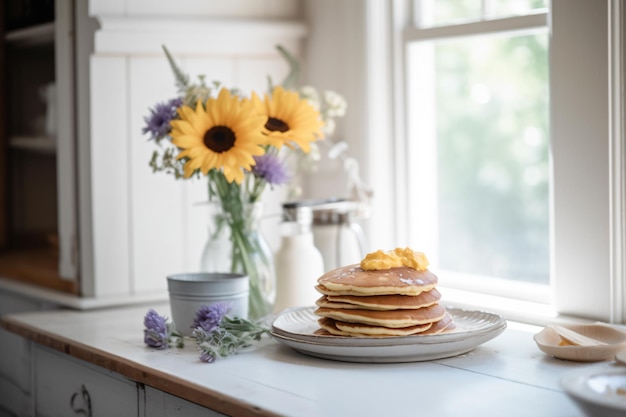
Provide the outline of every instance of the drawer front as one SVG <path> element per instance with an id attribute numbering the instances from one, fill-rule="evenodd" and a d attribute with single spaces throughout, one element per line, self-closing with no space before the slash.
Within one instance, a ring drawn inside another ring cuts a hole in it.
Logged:
<path id="1" fill-rule="evenodd" d="M 46 417 L 66 417 L 75 415 L 97 417 L 115 416 L 120 417 L 138 417 L 138 392 L 137 384 L 128 380 L 113 372 L 108 371 L 43 347 L 38 346 L 34 349 L 35 363 L 35 403 L 37 416 Z"/>
<path id="2" fill-rule="evenodd" d="M 225 415 L 201 406 L 178 397 L 174 396 L 147 386 L 145 388 L 145 417 L 226 417 Z"/>

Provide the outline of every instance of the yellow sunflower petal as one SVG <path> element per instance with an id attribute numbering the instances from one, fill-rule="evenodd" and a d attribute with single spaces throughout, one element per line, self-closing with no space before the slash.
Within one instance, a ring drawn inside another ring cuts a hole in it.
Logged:
<path id="1" fill-rule="evenodd" d="M 265 96 L 265 109 L 268 119 L 278 119 L 271 123 L 267 123 L 264 128 L 267 143 L 280 149 L 284 143 L 290 147 L 298 146 L 305 152 L 310 152 L 310 143 L 324 137 L 321 132 L 322 124 L 319 112 L 305 99 L 301 99 L 297 92 L 284 90 L 280 85 L 272 90 L 271 96 Z M 258 110 L 260 107 L 257 100 L 256 105 Z"/>
<path id="2" fill-rule="evenodd" d="M 195 110 L 185 106 L 178 112 L 180 119 L 173 123 L 172 142 L 181 149 L 178 158 L 189 158 L 184 167 L 185 176 L 190 176 L 199 168 L 204 175 L 213 169 L 222 170 L 228 181 L 242 183 L 244 176 L 243 168 L 249 168 L 254 163 L 253 156 L 263 154 L 265 150 L 261 147 L 267 143 L 266 137 L 262 133 L 262 129 L 267 117 L 258 113 L 252 100 L 242 100 L 237 96 L 231 95 L 227 89 L 223 88 L 219 93 L 217 98 L 209 98 L 203 106 L 201 102 L 197 102 Z"/>

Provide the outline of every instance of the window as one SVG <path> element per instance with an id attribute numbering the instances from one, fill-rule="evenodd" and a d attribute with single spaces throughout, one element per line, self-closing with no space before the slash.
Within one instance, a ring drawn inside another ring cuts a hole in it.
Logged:
<path id="1" fill-rule="evenodd" d="M 419 0 L 414 3 L 417 17 L 413 28 L 405 31 L 405 47 L 407 106 L 407 152 L 411 160 L 407 171 L 417 192 L 410 193 L 410 245 L 425 250 L 444 284 L 460 287 L 469 282 L 491 293 L 506 294 L 535 283 L 529 297 L 547 302 L 550 270 L 548 44 L 547 12 L 543 0 L 514 2 L 453 0 Z M 503 7 L 515 3 L 520 8 Z M 500 285 L 502 280 L 510 281 L 508 285 Z M 511 17 L 515 13 L 532 13 Z"/>
<path id="2" fill-rule="evenodd" d="M 518 306 L 520 314 L 508 316 L 523 319 L 536 313 L 523 300 L 531 300 L 560 314 L 621 322 L 626 318 L 625 239 L 625 159 L 623 124 L 623 81 L 624 9 L 619 1 L 550 0 L 549 4 L 537 1 L 395 0 L 386 13 L 390 50 L 380 47 L 383 26 L 376 16 L 382 11 L 375 1 L 369 2 L 368 29 L 373 26 L 379 36 L 371 36 L 368 45 L 377 47 L 367 61 L 370 75 L 368 94 L 371 114 L 381 115 L 381 103 L 391 106 L 388 122 L 393 127 L 395 142 L 389 154 L 377 140 L 383 130 L 370 121 L 369 162 L 375 195 L 382 196 L 372 213 L 394 212 L 394 236 L 386 237 L 385 217 L 372 215 L 370 235 L 426 250 L 444 287 L 461 289 L 468 305 L 489 308 L 484 294 L 496 294 L 505 315 Z M 386 84 L 391 92 L 388 98 L 378 83 L 385 73 L 378 64 L 388 54 L 394 58 L 386 72 Z M 395 188 L 387 190 L 380 179 L 394 170 Z M 474 239 L 481 239 L 487 250 L 478 251 Z M 481 191 L 483 201 L 467 199 Z M 508 69 L 509 81 L 498 70 Z M 390 198 L 394 206 L 382 204 Z M 513 79 L 514 88 L 505 87 Z M 516 100 L 505 100 L 515 94 Z"/>

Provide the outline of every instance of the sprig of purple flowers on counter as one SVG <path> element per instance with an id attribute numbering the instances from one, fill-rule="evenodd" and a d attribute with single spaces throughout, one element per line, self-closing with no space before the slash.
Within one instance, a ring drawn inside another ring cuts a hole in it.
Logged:
<path id="1" fill-rule="evenodd" d="M 228 316 L 231 306 L 227 303 L 216 303 L 209 306 L 202 306 L 197 312 L 193 324 L 194 329 L 192 333 L 200 352 L 200 358 L 202 362 L 212 363 L 218 358 L 226 357 L 237 353 L 242 349 L 249 347 L 255 342 L 260 341 L 263 335 L 269 333 L 269 329 L 243 318 Z M 150 309 L 144 320 L 144 341 L 148 346 L 160 349 L 165 349 L 175 344 L 178 347 L 183 347 L 183 337 L 176 332 L 174 325 L 165 318 L 152 309 Z"/>
<path id="2" fill-rule="evenodd" d="M 231 317 L 226 314 L 230 311 L 230 305 L 223 303 L 217 303 L 207 307 L 203 306 L 198 312 L 194 323 L 195 327 L 193 331 L 193 335 L 201 352 L 200 359 L 204 362 L 210 363 L 214 362 L 216 358 L 226 357 L 236 353 L 241 349 L 251 346 L 255 341 L 259 341 L 263 335 L 269 332 L 269 330 L 257 324 L 245 319 L 238 317 Z"/>
<path id="3" fill-rule="evenodd" d="M 183 337 L 176 330 L 173 323 L 169 322 L 167 318 L 158 314 L 154 309 L 150 309 L 144 318 L 144 343 L 151 347 L 159 349 L 166 349 L 175 344 L 178 347 L 183 347 L 184 345 Z"/>

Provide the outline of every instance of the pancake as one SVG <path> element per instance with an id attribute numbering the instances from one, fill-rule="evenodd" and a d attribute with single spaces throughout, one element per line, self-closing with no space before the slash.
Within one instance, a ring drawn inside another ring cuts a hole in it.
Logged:
<path id="1" fill-rule="evenodd" d="M 330 334 L 333 335 L 355 337 L 378 337 L 401 336 L 408 336 L 418 334 L 430 328 L 432 324 L 431 323 L 403 328 L 388 328 L 379 326 L 375 326 L 337 321 L 329 318 L 322 318 L 318 320 L 319 326 Z"/>
<path id="2" fill-rule="evenodd" d="M 399 328 L 419 325 L 438 321 L 444 318 L 446 311 L 444 307 L 438 304 L 435 304 L 430 306 L 418 309 L 410 310 L 401 310 L 381 311 L 358 309 L 340 309 L 321 307 L 316 309 L 314 313 L 319 316 L 352 323 L 366 324 L 391 328 Z"/>
<path id="3" fill-rule="evenodd" d="M 334 269 L 323 275 L 318 279 L 318 283 L 321 287 L 319 291 L 326 295 L 358 295 L 362 296 L 381 295 L 407 295 L 416 296 L 425 291 L 433 290 L 438 282 L 437 276 L 428 270 L 417 270 L 404 266 L 380 270 L 363 270 L 359 264 L 355 264 Z M 331 292 L 329 294 L 323 291 Z"/>
<path id="4" fill-rule="evenodd" d="M 320 307 L 351 309 L 382 310 L 413 309 L 417 309 L 430 306 L 437 303 L 441 297 L 440 293 L 435 289 L 424 292 L 417 296 L 395 295 L 369 296 L 322 296 L 316 301 L 316 305 Z"/>
<path id="5" fill-rule="evenodd" d="M 445 316 L 440 320 L 432 324 L 430 328 L 419 334 L 426 335 L 440 334 L 455 329 L 456 327 L 450 314 L 446 312 Z"/>
<path id="6" fill-rule="evenodd" d="M 367 254 L 360 264 L 347 265 L 330 271 L 318 278 L 315 289 L 323 295 L 316 301 L 317 308 L 313 313 L 320 317 L 318 323 L 320 328 L 315 334 L 360 337 L 397 337 L 425 335 L 434 335 L 454 330 L 457 326 L 444 307 L 440 305 L 441 295 L 436 288 L 438 281 L 437 276 L 428 270 L 428 260 L 422 252 L 417 252 L 409 248 L 397 248 L 392 251 L 378 251 Z"/>
<path id="7" fill-rule="evenodd" d="M 416 296 L 400 295 L 359 296 L 342 295 L 336 296 L 326 296 L 326 300 L 330 303 L 342 303 L 362 307 L 363 309 L 382 310 L 407 309 L 417 309 L 429 306 L 435 304 L 441 299 L 441 295 L 437 289 L 433 289 L 428 291 L 425 291 Z"/>
<path id="8" fill-rule="evenodd" d="M 339 321 L 335 321 L 335 326 L 340 330 L 350 335 L 357 334 L 369 336 L 408 336 L 418 334 L 428 330 L 433 324 L 429 323 L 401 328 L 390 328 L 379 326 L 374 326 L 365 324 L 351 323 Z"/>
<path id="9" fill-rule="evenodd" d="M 341 330 L 336 327 L 336 321 L 332 319 L 328 318 L 321 318 L 317 320 L 321 331 L 316 331 L 316 334 L 323 335 L 345 336 L 350 337 L 371 337 L 364 334 L 358 334 L 354 333 L 352 334 Z"/>
<path id="10" fill-rule="evenodd" d="M 340 309 L 369 309 L 364 307 L 352 304 L 337 302 L 333 302 L 328 299 L 328 296 L 323 296 L 316 300 L 315 304 L 319 307 L 331 308 Z M 375 311 L 376 309 L 370 309 Z M 382 309 L 377 309 L 378 310 Z"/>

